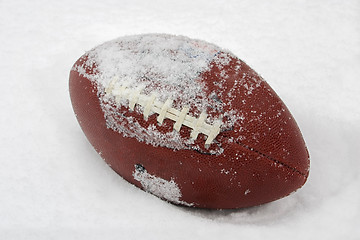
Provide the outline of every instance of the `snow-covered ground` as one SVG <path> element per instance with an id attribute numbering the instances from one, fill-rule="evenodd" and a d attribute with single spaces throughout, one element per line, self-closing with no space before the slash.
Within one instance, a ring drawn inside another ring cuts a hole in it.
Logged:
<path id="1" fill-rule="evenodd" d="M 360 239 L 360 161 L 358 157 L 360 153 L 360 1 L 351 0 L 297 1 L 238 1 L 184 0 L 180 1 L 158 0 L 118 1 L 114 0 L 88 1 L 2 0 L 0 4 L 0 58 L 1 83 L 0 106 L 0 239 L 248 239 Z M 212 42 L 233 52 L 264 77 L 288 106 L 299 124 L 311 154 L 311 172 L 308 181 L 303 188 L 291 196 L 266 205 L 245 209 L 220 211 L 198 210 L 171 205 L 129 184 L 113 172 L 101 159 L 86 140 L 73 114 L 68 92 L 68 75 L 73 62 L 87 50 L 103 42 L 120 36 L 150 32 L 179 34 Z"/>

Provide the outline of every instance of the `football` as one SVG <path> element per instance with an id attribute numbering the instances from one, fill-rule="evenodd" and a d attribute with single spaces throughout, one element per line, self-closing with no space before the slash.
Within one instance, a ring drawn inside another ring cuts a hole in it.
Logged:
<path id="1" fill-rule="evenodd" d="M 265 80 L 245 63 L 229 51 L 207 42 L 180 36 L 164 34 L 143 34 L 123 37 L 104 43 L 87 52 L 75 62 L 71 70 L 69 83 L 71 100 L 76 117 L 86 137 L 100 155 L 112 169 L 130 183 L 162 199 L 178 205 L 201 208 L 224 209 L 249 207 L 266 203 L 285 197 L 303 186 L 309 174 L 309 156 L 304 140 L 297 124 L 286 106 Z"/>

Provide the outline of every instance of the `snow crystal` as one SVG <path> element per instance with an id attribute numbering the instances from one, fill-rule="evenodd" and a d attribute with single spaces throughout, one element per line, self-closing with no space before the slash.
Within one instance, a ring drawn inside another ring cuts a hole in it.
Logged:
<path id="1" fill-rule="evenodd" d="M 181 201 L 180 199 L 182 195 L 179 187 L 173 178 L 169 181 L 148 173 L 147 170 L 142 167 L 135 166 L 135 170 L 133 174 L 134 179 L 140 182 L 144 190 L 153 194 L 161 198 L 177 204 L 182 204 L 187 206 L 191 206 L 194 204 Z"/>
<path id="2" fill-rule="evenodd" d="M 199 76 L 210 69 L 210 64 L 214 62 L 220 67 L 229 64 L 232 54 L 210 43 L 185 37 L 162 34 L 145 34 L 119 38 L 105 43 L 93 49 L 86 54 L 87 59 L 83 65 L 77 65 L 72 68 L 92 81 L 97 85 L 101 105 L 108 127 L 129 137 L 135 137 L 140 141 L 157 146 L 164 146 L 175 149 L 184 149 L 189 144 L 193 143 L 193 139 L 183 140 L 177 131 L 165 133 L 160 132 L 153 124 L 145 128 L 138 123 L 136 118 L 127 118 L 126 122 L 131 124 L 131 127 L 125 125 L 117 111 L 117 106 L 112 105 L 115 101 L 117 105 L 129 107 L 129 99 L 118 99 L 114 94 L 109 94 L 106 89 L 110 89 L 114 86 L 120 86 L 132 89 L 139 89 L 139 94 L 156 95 L 156 99 L 163 102 L 169 99 L 173 101 L 173 108 L 180 110 L 188 107 L 191 111 L 205 112 L 211 106 L 217 109 L 222 109 L 221 101 L 212 101 L 218 97 L 214 92 L 207 97 L 205 84 Z M 223 114 L 234 123 L 241 116 L 236 112 L 231 111 Z M 85 70 L 96 65 L 96 73 L 87 74 Z M 210 116 L 204 120 L 211 124 L 216 120 Z M 221 81 L 225 81 L 226 76 L 224 72 Z M 228 127 L 229 122 L 222 127 Z"/>
<path id="3" fill-rule="evenodd" d="M 156 92 L 161 102 L 170 99 L 178 99 L 181 92 L 181 107 L 195 104 L 202 110 L 206 105 L 204 93 L 204 84 L 198 78 L 201 73 L 209 69 L 210 63 L 216 58 L 218 53 L 224 50 L 212 44 L 198 40 L 194 40 L 186 37 L 161 34 L 145 34 L 119 38 L 105 43 L 95 48 L 88 52 L 88 59 L 85 65 L 90 66 L 95 63 L 99 73 L 89 76 L 89 79 L 96 81 L 104 90 L 108 86 L 113 78 L 116 77 L 118 85 L 133 86 L 138 86 L 142 83 L 145 93 Z M 229 59 L 222 57 L 218 59 L 220 64 L 227 64 Z M 77 66 L 76 70 L 80 73 L 84 73 L 81 66 Z"/>

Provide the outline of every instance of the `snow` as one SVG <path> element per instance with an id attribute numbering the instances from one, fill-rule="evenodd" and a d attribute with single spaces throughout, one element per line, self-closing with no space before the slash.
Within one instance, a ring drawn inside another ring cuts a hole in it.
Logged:
<path id="1" fill-rule="evenodd" d="M 228 66 L 232 58 L 236 59 L 238 71 L 243 63 L 229 52 L 207 42 L 186 37 L 167 34 L 141 34 L 122 37 L 104 43 L 89 51 L 73 66 L 72 70 L 89 79 L 97 86 L 97 91 L 108 127 L 127 136 L 136 137 L 139 141 L 143 141 L 154 146 L 164 146 L 174 149 L 185 149 L 197 139 L 199 132 L 208 136 L 205 145 L 209 146 L 220 131 L 223 115 L 219 113 L 216 120 L 208 120 L 207 109 L 219 109 L 231 104 L 235 97 L 231 93 L 239 90 L 234 87 L 229 93 L 230 102 L 213 101 L 214 95 L 225 95 L 224 90 L 214 90 L 207 97 L 207 87 L 201 79 L 200 75 L 210 70 L 211 63 L 215 65 L 221 70 Z M 144 119 L 148 119 L 149 114 L 161 114 L 160 119 L 168 118 L 174 121 L 174 132 L 165 134 L 154 126 L 142 127 L 136 118 L 131 117 L 124 119 L 127 110 L 121 107 L 129 107 L 132 112 L 135 106 L 138 114 L 143 114 Z M 191 141 L 183 141 L 178 133 L 182 125 L 192 128 Z M 224 114 L 228 115 L 230 120 L 225 125 L 232 127 L 242 114 L 241 112 L 226 111 Z M 217 79 L 216 84 L 224 82 L 228 77 L 224 69 L 222 76 Z M 259 79 L 250 84 L 251 89 L 258 87 L 263 80 Z M 194 117 L 196 111 L 201 112 L 198 118 Z M 235 84 L 239 84 L 244 79 L 238 79 Z M 172 104 L 164 104 L 169 100 Z"/>
<path id="2" fill-rule="evenodd" d="M 197 96 L 204 92 L 201 82 L 196 80 L 201 72 L 205 71 L 209 68 L 209 64 L 215 57 L 218 50 L 213 46 L 204 42 L 192 40 L 185 37 L 161 34 L 145 34 L 139 35 L 122 37 L 105 43 L 93 49 L 88 54 L 88 59 L 83 66 L 76 66 L 77 69 L 87 68 L 92 66 L 95 61 L 99 73 L 94 75 L 89 75 L 90 78 L 104 88 L 108 87 L 111 81 L 115 76 L 117 85 L 130 87 L 143 85 L 143 89 L 150 93 L 157 89 L 159 99 L 164 102 L 168 99 L 177 99 L 178 95 L 173 94 L 181 90 L 183 91 L 183 95 L 187 105 Z M 164 85 L 162 89 L 156 88 L 160 81 Z"/>
<path id="3" fill-rule="evenodd" d="M 113 0 L 95 1 L 13 1 L 5 0 L 0 2 L 1 101 L 0 206 L 0 239 L 249 239 L 360 239 L 360 209 L 359 146 L 360 138 L 359 82 L 360 68 L 360 2 L 355 0 L 307 1 L 239 1 L 235 0 L 223 1 L 175 1 L 155 0 L 117 1 Z M 245 209 L 220 211 L 200 210 L 172 205 L 129 184 L 112 171 L 92 148 L 81 131 L 73 113 L 68 92 L 68 76 L 72 65 L 79 56 L 96 45 L 121 36 L 153 32 L 183 35 L 208 41 L 232 51 L 265 78 L 290 109 L 302 131 L 311 155 L 310 177 L 304 187 L 287 198 L 262 206 Z"/>
<path id="4" fill-rule="evenodd" d="M 174 180 L 173 178 L 169 181 L 150 174 L 141 166 L 135 166 L 135 171 L 133 174 L 134 179 L 140 182 L 144 190 L 157 196 L 161 198 L 177 204 L 180 204 L 188 206 L 193 206 L 194 204 L 185 202 L 180 200 L 182 196 L 181 190 Z"/>

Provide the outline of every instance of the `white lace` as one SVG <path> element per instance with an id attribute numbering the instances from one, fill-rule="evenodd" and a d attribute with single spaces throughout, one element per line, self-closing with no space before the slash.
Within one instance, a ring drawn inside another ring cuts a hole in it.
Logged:
<path id="1" fill-rule="evenodd" d="M 208 137 L 204 145 L 208 148 L 213 141 L 220 132 L 221 120 L 214 121 L 213 125 L 206 123 L 207 114 L 203 111 L 198 118 L 193 117 L 188 114 L 190 108 L 185 107 L 180 111 L 172 107 L 172 100 L 168 99 L 164 102 L 157 100 L 157 96 L 153 94 L 149 96 L 141 93 L 142 89 L 141 87 L 135 88 L 129 88 L 126 86 L 116 86 L 117 79 L 115 77 L 105 90 L 106 94 L 109 94 L 114 97 L 117 104 L 120 104 L 121 99 L 125 99 L 129 101 L 129 108 L 133 111 L 136 104 L 140 105 L 144 108 L 143 115 L 145 120 L 148 120 L 148 116 L 153 113 L 158 113 L 157 121 L 162 125 L 164 118 L 174 121 L 174 130 L 179 131 L 183 125 L 193 129 L 190 136 L 193 140 L 197 138 L 200 132 Z"/>

